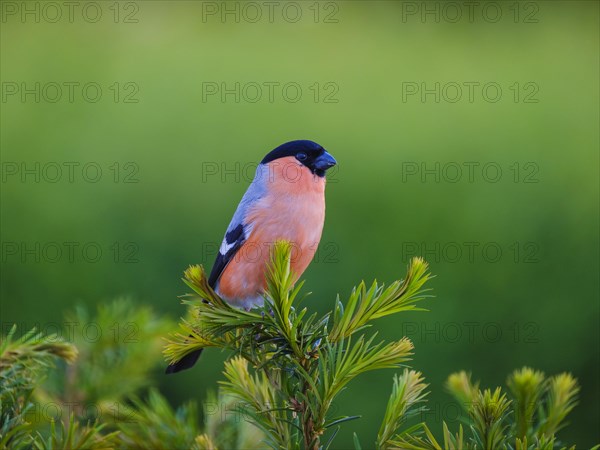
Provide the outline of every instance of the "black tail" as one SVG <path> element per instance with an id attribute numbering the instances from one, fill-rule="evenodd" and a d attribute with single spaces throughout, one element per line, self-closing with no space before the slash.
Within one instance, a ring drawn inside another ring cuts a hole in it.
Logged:
<path id="1" fill-rule="evenodd" d="M 171 374 L 186 370 L 194 366 L 201 354 L 203 350 L 202 348 L 188 354 L 178 361 L 176 363 L 168 365 L 165 372 L 167 374 Z M 203 299 L 204 304 L 209 302 Z M 192 335 L 189 336 L 192 337 Z"/>
<path id="2" fill-rule="evenodd" d="M 166 369 L 165 373 L 168 374 L 176 373 L 190 368 L 195 364 L 201 354 L 203 349 L 200 349 L 186 355 L 180 360 L 173 364 L 169 365 Z"/>

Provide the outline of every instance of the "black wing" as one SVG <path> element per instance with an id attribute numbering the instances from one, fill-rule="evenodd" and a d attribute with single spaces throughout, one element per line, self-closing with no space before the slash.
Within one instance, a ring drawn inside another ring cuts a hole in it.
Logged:
<path id="1" fill-rule="evenodd" d="M 243 224 L 239 224 L 234 228 L 227 232 L 224 238 L 223 244 L 218 254 L 210 274 L 208 282 L 211 287 L 215 289 L 217 283 L 225 268 L 233 258 L 239 249 L 246 240 L 246 236 Z M 221 253 L 222 249 L 226 249 L 225 254 Z"/>

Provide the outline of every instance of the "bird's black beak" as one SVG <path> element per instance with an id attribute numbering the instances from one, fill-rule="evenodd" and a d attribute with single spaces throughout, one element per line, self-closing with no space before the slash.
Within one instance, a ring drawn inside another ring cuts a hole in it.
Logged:
<path id="1" fill-rule="evenodd" d="M 320 176 L 324 176 L 326 171 L 337 164 L 336 160 L 326 151 L 325 151 L 313 161 L 314 173 Z"/>

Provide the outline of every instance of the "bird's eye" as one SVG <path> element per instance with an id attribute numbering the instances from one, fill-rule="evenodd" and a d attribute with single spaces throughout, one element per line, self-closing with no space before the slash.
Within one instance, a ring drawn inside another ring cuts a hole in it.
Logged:
<path id="1" fill-rule="evenodd" d="M 296 157 L 299 161 L 303 161 L 307 159 L 307 154 L 304 152 L 299 152 L 296 156 Z"/>

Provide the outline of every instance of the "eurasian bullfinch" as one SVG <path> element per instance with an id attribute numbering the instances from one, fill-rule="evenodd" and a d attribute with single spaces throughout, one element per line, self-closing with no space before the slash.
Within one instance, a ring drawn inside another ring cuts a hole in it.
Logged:
<path id="1" fill-rule="evenodd" d="M 291 269 L 297 280 L 309 265 L 317 249 L 323 229 L 325 213 L 325 172 L 336 164 L 336 160 L 320 145 L 308 140 L 298 140 L 283 144 L 266 155 L 258 166 L 253 180 L 239 204 L 227 229 L 208 280 L 211 287 L 230 304 L 247 310 L 263 303 L 263 294 L 266 287 L 266 271 L 272 245 L 279 240 L 288 240 L 292 245 Z M 189 354 L 167 368 L 167 373 L 174 373 L 193 367 L 201 352 L 201 350 Z"/>

